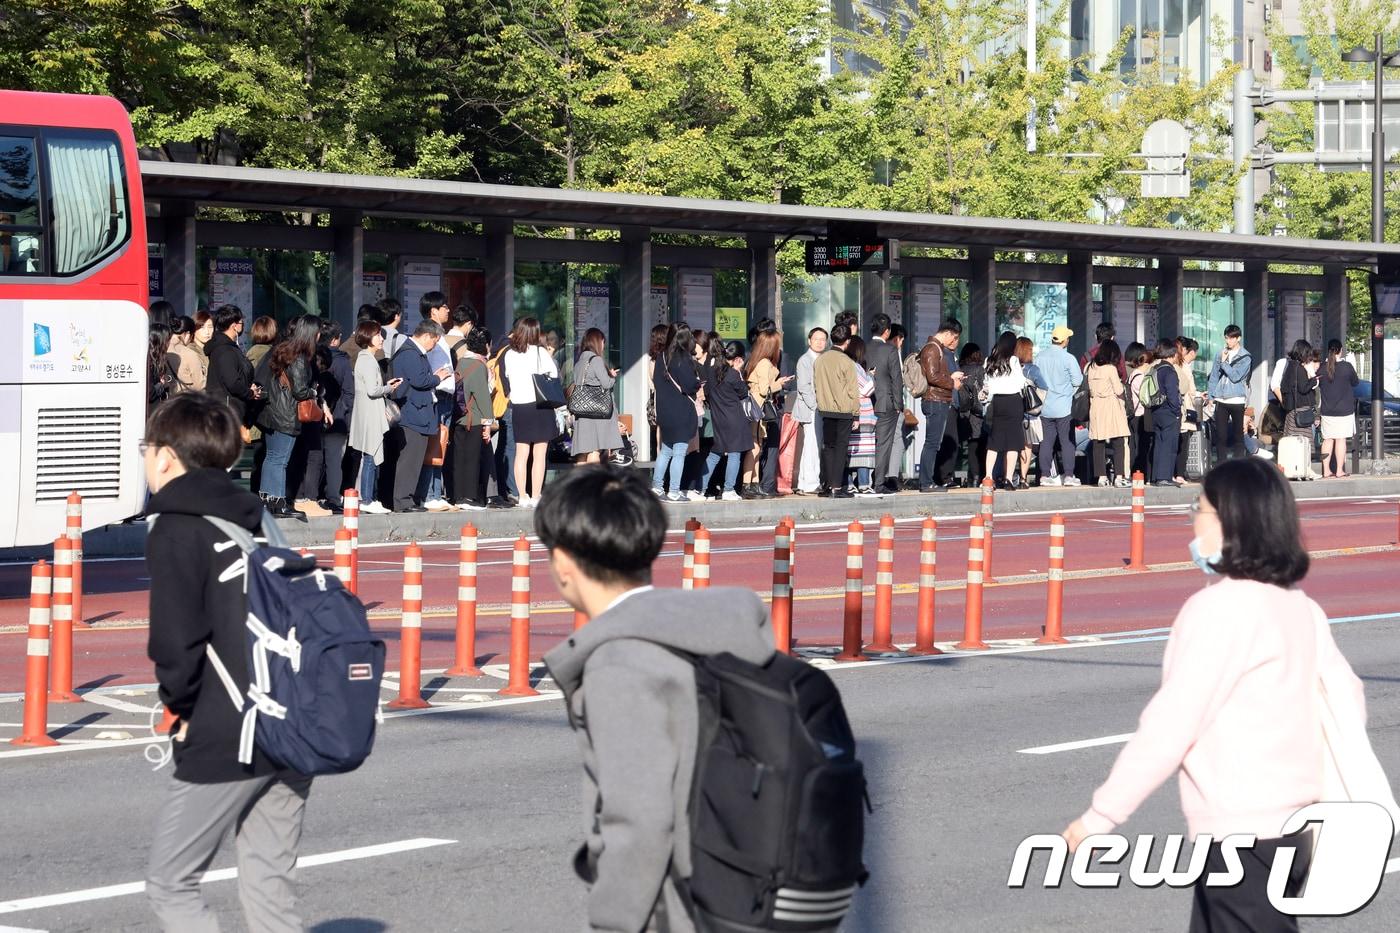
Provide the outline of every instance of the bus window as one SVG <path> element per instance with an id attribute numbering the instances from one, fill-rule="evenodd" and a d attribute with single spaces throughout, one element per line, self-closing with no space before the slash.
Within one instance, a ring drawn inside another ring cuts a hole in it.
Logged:
<path id="1" fill-rule="evenodd" d="M 65 134 L 47 131 L 44 136 L 53 204 L 53 239 L 54 275 L 69 276 L 83 272 L 115 254 L 127 243 L 130 233 L 129 208 L 120 152 L 115 134 Z"/>
<path id="2" fill-rule="evenodd" d="M 42 239 L 39 180 L 33 138 L 0 135 L 0 275 L 42 274 L 43 268 L 41 249 Z"/>

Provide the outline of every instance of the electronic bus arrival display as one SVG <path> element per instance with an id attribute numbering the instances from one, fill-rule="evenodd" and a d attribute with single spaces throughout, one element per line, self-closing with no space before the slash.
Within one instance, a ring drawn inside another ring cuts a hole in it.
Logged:
<path id="1" fill-rule="evenodd" d="M 806 271 L 810 274 L 823 274 L 860 271 L 881 271 L 889 269 L 890 240 L 886 239 L 880 240 L 871 239 L 857 242 L 845 240 L 815 240 L 806 242 Z"/>

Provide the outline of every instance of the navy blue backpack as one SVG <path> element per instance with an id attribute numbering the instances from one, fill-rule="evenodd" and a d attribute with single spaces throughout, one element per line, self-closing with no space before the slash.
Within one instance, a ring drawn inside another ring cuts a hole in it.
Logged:
<path id="1" fill-rule="evenodd" d="M 251 764 L 254 745 L 277 765 L 309 776 L 350 772 L 370 755 L 380 714 L 380 682 L 385 668 L 385 644 L 369 630 L 365 609 L 334 574 L 316 566 L 315 557 L 304 557 L 289 548 L 274 521 L 263 516 L 264 545 L 244 528 L 211 516 L 204 516 L 244 551 L 244 577 L 247 606 L 249 688 L 244 696 L 210 645 L 207 656 L 244 717 L 238 759 Z"/>

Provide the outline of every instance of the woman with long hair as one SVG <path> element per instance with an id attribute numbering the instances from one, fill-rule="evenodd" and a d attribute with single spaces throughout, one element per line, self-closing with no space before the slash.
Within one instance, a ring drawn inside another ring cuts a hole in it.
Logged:
<path id="1" fill-rule="evenodd" d="M 723 366 L 723 340 L 716 332 L 697 330 L 693 332 L 695 340 L 693 354 L 701 384 L 698 397 L 704 404 L 695 446 L 688 446 L 682 474 L 682 493 L 692 501 L 702 501 L 706 498 L 711 471 L 707 467 L 709 456 L 714 447 L 714 423 L 708 395 L 710 385 L 718 375 L 719 367 Z"/>
<path id="2" fill-rule="evenodd" d="M 744 490 L 740 493 L 746 498 L 755 499 L 776 497 L 778 491 L 761 489 L 762 465 L 766 458 L 777 456 L 780 437 L 781 407 L 779 394 L 793 377 L 780 376 L 780 363 L 782 348 L 782 335 L 776 331 L 761 331 L 756 336 L 746 364 L 746 378 L 755 403 L 764 416 L 754 427 L 754 437 L 749 454 L 744 458 L 743 473 Z"/>
<path id="3" fill-rule="evenodd" d="M 152 323 L 149 328 L 147 361 L 148 411 L 156 405 L 164 401 L 177 391 L 178 380 L 171 358 L 172 331 L 170 327 L 160 323 Z"/>
<path id="4" fill-rule="evenodd" d="M 719 499 L 738 502 L 741 498 L 736 488 L 742 455 L 751 449 L 752 425 L 744 412 L 744 401 L 749 391 L 744 374 L 745 356 L 743 344 L 737 340 L 721 341 L 716 334 L 711 340 L 712 364 L 705 390 L 714 433 L 713 445 L 707 456 L 701 489 L 708 489 L 713 474 L 721 461 L 725 461 L 725 471 L 719 486 Z"/>
<path id="5" fill-rule="evenodd" d="M 186 316 L 175 317 L 171 327 L 173 338 L 170 348 L 170 352 L 177 362 L 176 372 L 177 380 L 175 392 L 203 391 L 206 385 L 208 361 L 203 352 L 194 346 L 195 335 L 198 328 L 194 320 Z"/>
<path id="6" fill-rule="evenodd" d="M 1174 363 L 1180 387 L 1182 402 L 1182 413 L 1173 480 L 1180 485 L 1187 482 L 1185 475 L 1190 449 L 1191 436 L 1200 430 L 1197 417 L 1196 400 L 1201 396 L 1196 387 L 1193 368 L 1199 349 L 1198 341 L 1182 336 L 1177 338 L 1178 353 Z M 1200 440 L 1204 451 L 1204 437 Z"/>
<path id="7" fill-rule="evenodd" d="M 1147 375 L 1151 372 L 1154 362 L 1154 354 L 1141 342 L 1131 342 L 1125 350 L 1123 356 L 1128 377 L 1127 388 L 1128 400 L 1125 406 L 1130 426 L 1131 472 L 1139 472 L 1150 478 L 1153 436 L 1152 414 L 1142 400 L 1140 390 Z"/>
<path id="8" fill-rule="evenodd" d="M 265 403 L 257 417 L 257 424 L 263 432 L 266 448 L 260 479 L 260 492 L 275 517 L 290 517 L 300 514 L 287 502 L 287 472 L 296 441 L 302 430 L 297 410 L 300 402 L 317 398 L 317 392 L 311 367 L 320 331 L 318 319 L 311 317 L 296 320 L 286 338 L 272 349 L 259 365 L 254 379 L 264 387 Z"/>
<path id="9" fill-rule="evenodd" d="M 572 452 L 577 462 L 597 463 L 610 457 L 612 452 L 623 447 L 615 410 L 608 418 L 573 418 Z M 606 358 L 606 337 L 599 328 L 589 328 L 580 340 L 578 356 L 573 369 L 573 386 L 594 386 L 611 391 L 616 381 L 617 370 L 608 365 Z"/>
<path id="10" fill-rule="evenodd" d="M 654 451 L 660 451 L 659 429 L 656 407 L 656 398 L 654 389 L 656 373 L 656 363 L 665 352 L 670 343 L 675 330 L 674 324 L 658 324 L 653 326 L 650 333 L 647 358 L 647 382 L 648 386 L 647 419 L 652 441 L 651 446 Z"/>
<path id="11" fill-rule="evenodd" d="M 520 508 L 530 508 L 537 504 L 545 480 L 548 445 L 559 433 L 556 410 L 538 395 L 535 383 L 535 376 L 560 377 L 553 355 L 544 347 L 539 321 L 532 317 L 524 317 L 517 321 L 509 339 L 509 347 L 503 355 L 503 369 L 509 388 L 516 452 L 514 466 L 515 481 L 520 495 Z"/>
<path id="12" fill-rule="evenodd" d="M 1345 469 L 1347 441 L 1356 434 L 1355 418 L 1356 404 L 1355 389 L 1359 381 L 1355 368 L 1348 362 L 1340 359 L 1343 351 L 1342 341 L 1334 338 L 1328 342 L 1326 361 L 1319 374 L 1321 428 L 1322 440 L 1321 450 L 1323 478 L 1344 477 L 1349 475 Z"/>
<path id="13" fill-rule="evenodd" d="M 1029 487 L 1028 475 L 1031 464 L 1038 458 L 1038 452 L 1044 436 L 1044 429 L 1038 414 L 1033 415 L 1029 409 L 1023 417 L 1025 444 L 1020 456 L 1019 475 L 1007 478 L 1024 489 Z M 1028 337 L 1017 337 L 1015 355 L 1021 364 L 1024 377 L 1040 401 L 1044 400 L 1046 385 L 1038 366 L 1034 363 L 1035 345 Z M 985 436 L 980 450 L 985 456 Z"/>
<path id="14" fill-rule="evenodd" d="M 1336 646 L 1325 612 L 1299 587 L 1309 568 L 1294 497 L 1275 466 L 1250 456 L 1220 463 L 1203 478 L 1201 495 L 1192 507 L 1195 539 L 1190 542 L 1190 557 L 1212 582 L 1186 601 L 1173 623 L 1165 651 L 1161 685 L 1143 711 L 1136 730 L 1084 814 L 1062 832 L 1072 852 L 1090 834 L 1109 833 L 1127 820 L 1170 775 L 1180 772 L 1179 790 L 1190 838 L 1208 835 L 1213 841 L 1195 889 L 1190 929 L 1195 933 L 1220 930 L 1288 933 L 1298 930 L 1297 919 L 1279 912 L 1271 904 L 1275 880 L 1293 898 L 1305 882 L 1313 852 L 1310 833 L 1283 837 L 1284 826 L 1297 811 L 1324 798 L 1329 748 L 1329 719 L 1346 735 L 1366 735 L 1364 687 Z M 1255 838 L 1254 846 L 1234 856 L 1244 877 L 1227 886 L 1210 886 L 1207 876 L 1224 870 L 1223 844 L 1237 833 Z M 1293 848 L 1295 856 L 1285 878 L 1270 879 L 1278 850 Z"/>
<path id="15" fill-rule="evenodd" d="M 1101 342 L 1096 349 L 1085 375 L 1089 388 L 1089 432 L 1093 447 L 1093 466 L 1098 486 L 1130 487 L 1127 453 L 1127 441 L 1130 431 L 1124 400 L 1124 386 L 1119 374 L 1122 356 L 1116 341 L 1109 339 Z M 1106 453 L 1111 445 L 1113 453 L 1113 460 L 1116 476 L 1111 482 L 1106 466 Z"/>
<path id="16" fill-rule="evenodd" d="M 700 417 L 698 397 L 702 386 L 694 357 L 695 340 L 693 332 L 685 323 L 678 323 L 671 329 L 670 343 L 654 363 L 652 385 L 660 444 L 658 448 L 653 473 L 653 492 L 659 497 L 675 502 L 689 501 L 680 488 L 687 448 L 698 431 Z"/>
<path id="17" fill-rule="evenodd" d="M 878 495 L 872 485 L 871 474 L 875 465 L 876 449 L 875 429 L 877 421 L 873 406 L 875 387 L 874 377 L 867 367 L 865 342 L 861 337 L 852 335 L 844 351 L 855 365 L 856 382 L 859 399 L 859 413 L 854 423 L 848 445 L 848 453 L 846 485 L 858 497 L 873 497 Z"/>
<path id="18" fill-rule="evenodd" d="M 998 338 L 986 362 L 986 375 L 983 390 L 988 400 L 987 419 L 990 424 L 984 476 L 995 478 L 998 458 L 1003 458 L 1004 477 L 997 484 L 998 488 L 1009 491 L 1016 488 L 1009 480 L 1015 472 L 1017 459 L 1025 445 L 1024 415 L 1025 411 L 1021 392 L 1027 383 L 1019 358 L 1016 354 L 1017 334 L 1006 330 Z"/>

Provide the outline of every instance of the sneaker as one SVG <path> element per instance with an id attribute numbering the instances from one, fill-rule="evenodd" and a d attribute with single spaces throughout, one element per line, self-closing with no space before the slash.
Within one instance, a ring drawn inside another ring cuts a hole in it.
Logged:
<path id="1" fill-rule="evenodd" d="M 465 500 L 455 504 L 457 509 L 464 511 L 485 511 L 487 506 L 479 502 L 472 500 Z"/>
<path id="2" fill-rule="evenodd" d="M 380 515 L 391 514 L 391 511 L 376 500 L 362 504 L 360 508 L 361 513 Z"/>
<path id="3" fill-rule="evenodd" d="M 680 493 L 672 493 L 664 497 L 665 501 L 676 503 L 686 503 L 692 501 L 687 495 Z"/>
<path id="4" fill-rule="evenodd" d="M 835 499 L 845 499 L 854 498 L 854 493 L 847 489 L 843 488 L 832 491 L 829 495 L 830 498 Z"/>
<path id="5" fill-rule="evenodd" d="M 1273 453 L 1261 447 L 1256 452 L 1254 456 L 1267 460 L 1273 460 L 1274 456 Z"/>
<path id="6" fill-rule="evenodd" d="M 1118 488 L 1130 488 L 1133 482 L 1125 477 L 1118 477 L 1114 484 Z"/>
<path id="7" fill-rule="evenodd" d="M 1066 484 L 1062 482 L 1062 478 L 1058 476 L 1051 476 L 1047 477 L 1042 477 L 1040 481 L 1040 487 L 1058 487 Z"/>
<path id="8" fill-rule="evenodd" d="M 510 509 L 514 507 L 508 499 L 499 496 L 491 499 L 487 502 L 486 508 L 494 510 Z"/>
<path id="9" fill-rule="evenodd" d="M 722 501 L 743 501 L 742 497 L 732 489 L 728 489 L 721 494 L 719 498 Z"/>
<path id="10" fill-rule="evenodd" d="M 1107 476 L 1100 476 L 1097 481 L 1097 487 L 1110 487 L 1110 481 Z"/>
<path id="11" fill-rule="evenodd" d="M 695 490 L 689 490 L 684 494 L 688 500 L 694 502 L 704 501 L 705 497 L 701 491 Z"/>
<path id="12" fill-rule="evenodd" d="M 538 503 L 538 499 L 530 496 L 521 496 L 516 507 L 519 508 L 526 509 L 535 508 Z"/>
<path id="13" fill-rule="evenodd" d="M 868 498 L 875 498 L 880 497 L 884 494 L 878 491 L 872 487 L 868 486 L 863 486 L 856 489 L 855 494 L 857 497 Z"/>
<path id="14" fill-rule="evenodd" d="M 424 501 L 423 505 L 429 511 L 433 512 L 450 511 L 452 507 L 446 501 L 439 499 Z"/>
<path id="15" fill-rule="evenodd" d="M 652 492 L 659 498 L 663 499 L 663 500 L 667 498 L 667 494 L 664 489 L 656 487 L 652 487 Z"/>
<path id="16" fill-rule="evenodd" d="M 308 517 L 328 517 L 331 513 L 314 500 L 304 499 L 298 499 L 294 507 L 296 511 Z"/>
<path id="17" fill-rule="evenodd" d="M 1065 487 L 1077 487 L 1082 486 L 1082 482 L 1075 476 L 1066 476 L 1061 478 L 1061 485 Z"/>

